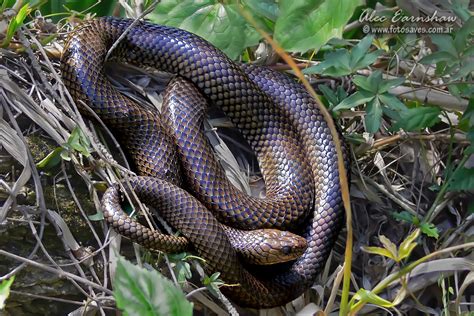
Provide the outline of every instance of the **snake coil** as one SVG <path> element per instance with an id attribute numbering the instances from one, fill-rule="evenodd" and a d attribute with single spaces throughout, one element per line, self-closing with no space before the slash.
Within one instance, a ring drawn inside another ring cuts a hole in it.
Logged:
<path id="1" fill-rule="evenodd" d="M 89 21 L 76 28 L 67 40 L 61 62 L 63 79 L 73 98 L 87 103 L 117 136 L 141 177 L 132 178 L 130 182 L 139 197 L 159 207 L 160 215 L 191 242 L 197 253 L 206 260 L 205 269 L 209 272 L 221 271 L 221 278 L 227 283 L 242 285 L 221 290 L 239 305 L 259 308 L 283 305 L 295 298 L 312 285 L 327 258 L 341 227 L 343 212 L 338 173 L 336 149 L 329 129 L 314 100 L 304 88 L 289 77 L 266 68 L 249 65 L 238 65 L 202 38 L 180 29 L 140 22 L 130 28 L 131 20 L 107 17 Z M 196 129 L 193 116 L 202 115 L 207 102 L 222 109 L 240 130 L 256 153 L 266 185 L 266 198 L 262 199 L 246 195 L 236 189 L 226 180 L 222 170 Z M 302 255 L 284 270 L 268 276 L 256 276 L 243 267 L 222 228 L 220 222 L 245 230 L 268 228 L 286 229 L 301 234 L 309 245 Z M 177 75 L 167 90 L 165 98 L 169 104 L 169 116 L 178 120 L 168 122 L 122 95 L 109 82 L 104 72 L 105 56 L 112 45 L 127 28 L 127 33 L 111 54 L 114 59 L 144 67 L 152 67 Z M 112 216 L 108 220 L 118 225 L 118 219 Z M 175 141 L 167 135 L 175 131 Z"/>

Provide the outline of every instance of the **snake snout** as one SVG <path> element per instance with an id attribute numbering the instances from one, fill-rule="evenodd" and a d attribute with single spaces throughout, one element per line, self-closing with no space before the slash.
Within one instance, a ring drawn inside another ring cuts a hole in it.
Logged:
<path id="1" fill-rule="evenodd" d="M 298 258 L 303 254 L 307 247 L 307 242 L 303 237 L 287 231 L 282 231 L 275 229 L 264 229 L 265 233 L 260 245 L 261 252 L 266 254 L 258 264 L 261 265 L 269 265 L 294 260 Z"/>

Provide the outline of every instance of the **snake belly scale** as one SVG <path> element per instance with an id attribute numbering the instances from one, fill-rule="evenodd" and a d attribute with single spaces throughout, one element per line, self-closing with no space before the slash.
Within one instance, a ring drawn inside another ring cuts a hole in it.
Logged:
<path id="1" fill-rule="evenodd" d="M 179 87 L 187 84 L 204 96 L 206 101 L 222 109 L 240 130 L 256 153 L 267 188 L 265 199 L 248 196 L 236 189 L 222 176 L 223 170 L 214 164 L 207 151 L 196 151 L 193 146 L 178 155 L 186 157 L 186 163 L 178 161 L 177 155 L 163 157 L 162 152 L 174 151 L 176 147 L 168 135 L 169 130 L 154 113 L 144 109 L 118 92 L 107 79 L 104 72 L 105 56 L 112 45 L 132 22 L 132 20 L 107 17 L 86 22 L 73 31 L 66 43 L 61 62 L 62 76 L 67 87 L 74 99 L 86 102 L 112 130 L 125 148 L 138 173 L 146 177 L 131 178 L 131 184 L 139 197 L 159 207 L 160 215 L 190 241 L 197 253 L 205 259 L 208 272 L 221 272 L 221 278 L 227 283 L 238 283 L 242 286 L 222 289 L 224 293 L 241 306 L 261 308 L 282 305 L 294 299 L 311 286 L 326 260 L 341 227 L 343 212 L 335 147 L 329 129 L 314 100 L 302 86 L 286 75 L 261 67 L 236 64 L 202 38 L 180 29 L 140 22 L 129 29 L 112 54 L 113 59 L 144 67 L 153 67 L 176 75 L 185 80 Z M 269 228 L 284 229 L 299 233 L 306 239 L 308 246 L 304 253 L 285 270 L 267 277 L 257 277 L 243 267 L 224 233 L 220 222 L 233 227 L 246 230 Z M 187 143 L 194 133 L 194 129 L 179 123 L 170 123 L 178 132 L 178 142 Z M 184 174 L 187 190 L 181 189 Z"/>

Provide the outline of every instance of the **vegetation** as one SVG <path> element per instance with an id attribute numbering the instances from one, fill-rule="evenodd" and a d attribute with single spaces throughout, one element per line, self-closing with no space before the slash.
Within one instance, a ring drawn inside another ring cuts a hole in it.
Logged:
<path id="1" fill-rule="evenodd" d="M 131 173 L 121 150 L 106 129 L 83 118 L 65 91 L 58 74 L 58 63 L 62 44 L 67 32 L 81 20 L 96 16 L 115 15 L 149 19 L 154 22 L 183 28 L 204 37 L 235 60 L 261 64 L 297 75 L 309 88 L 317 91 L 320 101 L 341 127 L 352 158 L 350 186 L 351 207 L 346 203 L 347 222 L 330 259 L 313 288 L 300 300 L 268 313 L 318 312 L 348 314 L 384 314 L 416 312 L 425 314 L 452 315 L 467 314 L 474 309 L 466 293 L 473 280 L 474 163 L 472 159 L 474 151 L 474 19 L 469 1 L 457 0 L 435 4 L 403 1 L 257 0 L 225 1 L 212 0 L 114 1 L 19 1 L 2 0 L 0 7 L 0 150 L 0 224 L 0 309 L 10 314 L 74 311 L 102 313 L 119 308 L 126 314 L 149 315 L 191 315 L 193 311 L 205 313 L 256 314 L 236 307 L 220 293 L 221 286 L 237 286 L 219 280 L 219 272 L 207 277 L 201 267 L 202 259 L 186 253 L 175 255 L 152 253 L 123 241 L 104 225 L 99 200 L 100 195 L 108 185 Z M 155 105 L 160 103 L 157 90 L 162 90 L 163 76 L 117 66 L 109 72 L 115 85 L 127 95 Z M 232 153 L 223 141 L 227 134 L 212 134 L 214 144 L 233 180 L 246 191 L 251 191 L 247 171 L 253 168 L 243 152 Z M 149 211 L 141 207 L 136 210 L 137 217 L 149 219 Z M 222 118 L 214 118 L 209 123 L 219 127 Z M 241 146 L 236 139 L 226 140 L 227 144 Z"/>

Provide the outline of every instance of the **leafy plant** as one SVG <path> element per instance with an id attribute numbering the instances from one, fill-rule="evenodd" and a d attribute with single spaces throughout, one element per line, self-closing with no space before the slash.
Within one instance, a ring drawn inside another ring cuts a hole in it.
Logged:
<path id="1" fill-rule="evenodd" d="M 303 72 L 307 74 L 322 74 L 330 76 L 343 76 L 355 73 L 358 70 L 365 68 L 374 63 L 383 52 L 383 50 L 378 50 L 368 53 L 371 44 L 374 39 L 374 36 L 370 35 L 365 37 L 350 51 L 346 49 L 339 49 L 333 52 L 326 53 L 322 62 L 314 66 L 307 68 Z"/>
<path id="2" fill-rule="evenodd" d="M 379 239 L 383 246 L 384 247 L 361 247 L 366 252 L 383 256 L 391 259 L 398 263 L 409 256 L 417 244 L 414 240 L 419 236 L 420 230 L 416 229 L 402 242 L 398 248 L 396 245 L 383 235 L 379 235 Z"/>
<path id="3" fill-rule="evenodd" d="M 399 78 L 387 80 L 382 80 L 382 71 L 378 70 L 367 77 L 361 76 L 360 75 L 354 76 L 353 81 L 359 88 L 357 92 L 345 99 L 332 109 L 334 111 L 338 111 L 344 109 L 349 109 L 365 103 L 367 104 L 365 122 L 367 131 L 374 134 L 380 127 L 382 115 L 384 113 L 393 119 L 397 120 L 401 120 L 401 113 L 407 110 L 406 106 L 397 98 L 388 92 L 389 89 L 399 85 L 405 81 L 405 78 Z"/>
<path id="4" fill-rule="evenodd" d="M 405 131 L 418 131 L 425 128 L 433 126 L 441 120 L 439 116 L 441 112 L 440 108 L 436 107 L 417 107 L 408 109 L 400 113 L 400 117 L 397 122 L 392 128 L 392 130 L 402 129 Z"/>
<path id="5" fill-rule="evenodd" d="M 312 49 L 318 49 L 333 37 L 341 37 L 343 28 L 353 13 L 356 7 L 361 5 L 361 1 L 341 0 L 337 1 L 323 0 L 319 1 L 291 0 L 283 0 L 278 2 L 273 0 L 257 1 L 259 0 L 231 1 L 225 2 L 216 0 L 192 1 L 164 0 L 159 3 L 153 13 L 149 16 L 152 21 L 163 24 L 178 27 L 200 35 L 222 50 L 232 59 L 237 59 L 245 48 L 259 44 L 262 36 L 241 16 L 241 10 L 248 11 L 254 18 L 262 29 L 272 34 L 282 47 L 290 51 L 299 52 L 305 52 Z"/>
<path id="6" fill-rule="evenodd" d="M 219 280 L 220 272 L 216 272 L 211 275 L 212 276 L 207 276 L 203 279 L 203 283 L 211 293 L 212 293 L 216 296 L 218 296 L 218 291 L 219 287 L 225 285 L 224 281 L 220 279 Z"/>
<path id="7" fill-rule="evenodd" d="M 379 239 L 383 246 L 384 247 L 362 247 L 362 250 L 369 253 L 383 256 L 391 259 L 398 263 L 401 262 L 409 256 L 417 244 L 415 240 L 420 235 L 420 230 L 416 229 L 397 247 L 396 245 L 383 235 L 379 236 Z M 353 296 L 349 303 L 350 309 L 354 309 L 359 301 L 363 301 L 369 303 L 388 308 L 396 306 L 396 300 L 391 302 L 377 295 L 376 291 L 369 291 L 361 287 Z"/>
<path id="8" fill-rule="evenodd" d="M 406 211 L 403 211 L 399 213 L 394 213 L 393 216 L 396 219 L 400 221 L 404 221 L 406 222 L 414 225 L 420 229 L 422 233 L 430 237 L 432 237 L 438 239 L 439 235 L 439 231 L 438 230 L 434 224 L 425 222 L 421 220 L 416 216 Z"/>
<path id="9" fill-rule="evenodd" d="M 22 26 L 25 19 L 29 13 L 30 13 L 31 9 L 28 3 L 27 3 L 20 9 L 14 18 L 12 18 L 8 26 L 5 37 L 1 45 L 4 48 L 8 47 L 14 35 L 18 29 Z"/>
<path id="10" fill-rule="evenodd" d="M 281 0 L 279 4 L 280 13 L 275 23 L 274 37 L 279 44 L 286 50 L 294 52 L 305 52 L 311 49 L 317 50 L 325 44 L 330 39 L 336 37 L 341 38 L 345 24 L 347 23 L 357 7 L 363 3 L 359 0 L 339 0 L 335 1 L 327 0 L 312 1 L 300 0 Z"/>
<path id="11" fill-rule="evenodd" d="M 474 66 L 472 59 L 474 55 L 473 36 L 472 31 L 474 28 L 474 17 L 470 17 L 458 31 L 453 33 L 455 35 L 445 34 L 434 34 L 430 36 L 431 41 L 435 44 L 438 50 L 422 58 L 419 63 L 426 64 L 436 64 L 436 71 L 440 76 L 445 76 L 448 82 L 454 82 L 461 79 L 473 78 Z M 474 85 L 468 82 L 448 85 L 449 91 L 454 95 L 459 97 L 464 96 L 470 97 L 474 92 Z"/>
<path id="12" fill-rule="evenodd" d="M 319 85 L 318 87 L 321 92 L 327 101 L 329 106 L 329 109 L 333 109 L 336 105 L 343 101 L 347 97 L 347 93 L 342 86 L 338 86 L 335 91 L 334 91 L 327 86 L 325 85 Z"/>
<path id="13" fill-rule="evenodd" d="M 61 146 L 56 148 L 49 154 L 43 159 L 37 163 L 37 167 L 41 169 L 49 169 L 57 165 L 63 159 L 67 161 L 71 160 L 70 154 L 72 151 L 76 151 L 86 157 L 90 157 L 90 143 L 86 136 L 83 132 L 79 127 L 75 127 L 71 133 L 66 143 Z"/>
<path id="14" fill-rule="evenodd" d="M 193 304 L 187 301 L 182 291 L 171 282 L 156 271 L 149 271 L 132 264 L 120 256 L 117 265 L 115 277 L 113 282 L 114 288 L 114 296 L 116 300 L 117 307 L 124 311 L 124 315 L 164 315 L 162 316 L 174 315 L 178 316 L 185 315 L 192 315 Z"/>

